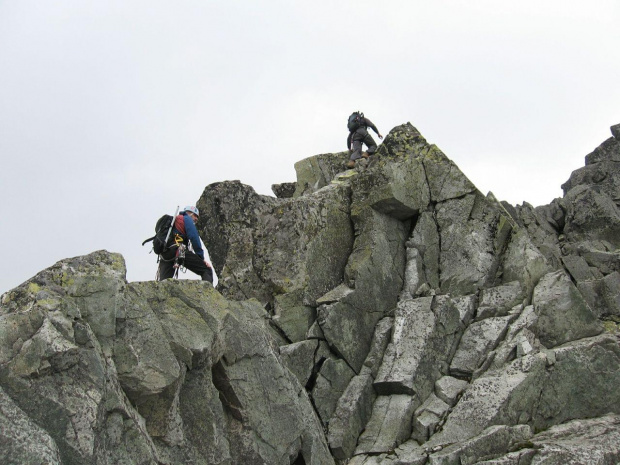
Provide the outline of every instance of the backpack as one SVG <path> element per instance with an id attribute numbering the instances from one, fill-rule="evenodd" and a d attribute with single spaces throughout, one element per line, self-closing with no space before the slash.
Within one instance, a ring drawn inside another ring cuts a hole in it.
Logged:
<path id="1" fill-rule="evenodd" d="M 145 240 L 142 244 L 143 245 L 149 241 L 153 241 L 153 249 L 156 254 L 162 254 L 168 249 L 168 245 L 165 240 L 170 238 L 170 233 L 173 225 L 173 221 L 174 217 L 165 213 L 156 223 L 155 228 L 155 236 Z"/>
<path id="2" fill-rule="evenodd" d="M 350 132 L 352 132 L 356 130 L 361 126 L 363 125 L 364 119 L 364 114 L 361 112 L 353 112 L 349 117 L 347 126 Z"/>

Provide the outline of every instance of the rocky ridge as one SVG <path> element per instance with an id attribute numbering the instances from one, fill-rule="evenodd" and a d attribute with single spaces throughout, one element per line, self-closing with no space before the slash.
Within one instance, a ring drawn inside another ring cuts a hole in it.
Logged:
<path id="1" fill-rule="evenodd" d="M 208 185 L 197 203 L 202 213 L 199 226 L 221 280 L 216 291 L 198 280 L 127 283 L 122 256 L 104 251 L 61 261 L 1 297 L 0 319 L 0 462 L 10 464 L 347 464 L 610 464 L 620 462 L 620 357 L 620 125 L 612 127 L 612 137 L 596 148 L 563 186 L 564 196 L 544 206 L 514 206 L 480 193 L 452 161 L 408 123 L 392 130 L 371 160 L 343 173 L 347 153 L 317 155 L 296 163 L 297 181 L 274 186 L 276 198 L 259 195 L 236 180 Z"/>

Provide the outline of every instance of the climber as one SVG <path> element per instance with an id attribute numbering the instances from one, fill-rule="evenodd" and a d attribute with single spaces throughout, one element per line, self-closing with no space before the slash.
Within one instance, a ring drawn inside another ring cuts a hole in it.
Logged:
<path id="1" fill-rule="evenodd" d="M 180 267 L 184 267 L 195 273 L 201 277 L 203 281 L 209 281 L 212 285 L 213 281 L 213 273 L 210 264 L 205 260 L 200 238 L 196 226 L 199 216 L 199 210 L 194 206 L 187 206 L 174 220 L 171 238 L 173 242 L 170 248 L 160 255 L 158 274 L 157 278 L 159 281 L 173 277 Z M 191 250 L 187 247 L 191 244 Z"/>
<path id="2" fill-rule="evenodd" d="M 365 118 L 363 113 L 358 111 L 351 114 L 348 120 L 348 124 L 349 134 L 347 140 L 347 146 L 350 152 L 350 159 L 346 166 L 349 168 L 354 168 L 357 159 L 362 158 L 369 158 L 377 149 L 377 145 L 366 128 L 370 127 L 378 136 L 382 141 L 383 137 L 379 132 L 375 125 L 367 118 Z M 362 144 L 367 145 L 367 151 L 362 153 Z"/>

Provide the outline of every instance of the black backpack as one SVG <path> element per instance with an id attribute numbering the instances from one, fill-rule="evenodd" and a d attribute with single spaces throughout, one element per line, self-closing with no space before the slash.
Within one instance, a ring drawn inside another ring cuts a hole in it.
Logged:
<path id="1" fill-rule="evenodd" d="M 150 241 L 153 241 L 153 249 L 155 253 L 159 255 L 163 253 L 168 249 L 168 245 L 166 241 L 167 236 L 170 243 L 171 234 L 170 234 L 173 224 L 173 216 L 165 214 L 157 221 L 155 228 L 155 236 L 145 240 L 142 244 L 143 245 Z"/>
<path id="2" fill-rule="evenodd" d="M 354 112 L 349 116 L 347 125 L 348 129 L 352 132 L 356 130 L 361 126 L 363 125 L 364 119 L 364 114 L 361 112 Z"/>

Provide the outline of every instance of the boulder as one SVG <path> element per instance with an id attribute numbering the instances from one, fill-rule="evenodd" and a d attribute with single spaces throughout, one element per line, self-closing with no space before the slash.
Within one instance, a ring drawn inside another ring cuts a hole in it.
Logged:
<path id="1" fill-rule="evenodd" d="M 435 386 L 435 393 L 437 396 L 451 407 L 456 403 L 459 397 L 468 385 L 466 381 L 449 376 L 445 376 L 436 381 Z"/>
<path id="2" fill-rule="evenodd" d="M 371 417 L 366 427 L 359 439 L 358 445 L 355 451 L 355 455 L 364 454 L 373 454 L 386 453 L 396 448 L 410 436 L 412 416 L 416 408 L 419 404 L 413 396 L 399 394 L 401 395 L 379 396 L 375 401 Z"/>
<path id="3" fill-rule="evenodd" d="M 498 203 L 484 197 L 478 192 L 440 203 L 436 207 L 436 215 L 441 245 L 439 264 L 441 271 L 440 284 L 442 293 L 459 295 L 476 293 L 479 289 L 492 286 L 496 283 L 503 250 L 514 226 L 511 218 Z"/>
<path id="4" fill-rule="evenodd" d="M 59 456 L 57 463 L 92 463 L 95 457 L 113 462 L 132 462 L 136 460 L 157 460 L 158 454 L 141 417 L 131 404 L 119 382 L 115 365 L 109 352 L 113 346 L 117 315 L 123 317 L 121 305 L 110 304 L 123 302 L 125 265 L 121 255 L 98 251 L 86 256 L 67 259 L 59 262 L 3 296 L 0 308 L 0 355 L 0 381 L 6 406 L 3 414 L 15 419 L 20 428 L 7 438 L 6 450 L 13 449 L 26 460 L 32 460 L 32 452 L 41 453 L 37 460 Z M 29 442 L 14 443 L 28 426 L 22 420 L 20 410 L 42 429 L 31 428 L 31 441 L 36 439 L 41 441 L 35 450 Z M 97 335 L 83 315 L 89 315 L 103 342 L 102 346 Z M 97 294 L 102 297 L 101 302 L 95 302 Z"/>
<path id="5" fill-rule="evenodd" d="M 318 155 L 306 158 L 295 163 L 295 168 L 297 179 L 295 191 L 293 195 L 297 197 L 304 195 L 308 195 L 330 184 L 336 178 L 338 174 L 344 170 L 344 166 L 349 157 L 348 152 L 342 152 Z"/>
<path id="6" fill-rule="evenodd" d="M 564 233 L 569 241 L 576 243 L 581 242 L 604 241 L 610 243 L 613 248 L 620 248 L 620 209 L 613 199 L 620 198 L 620 175 L 618 175 L 618 192 L 609 195 L 600 192 L 586 185 L 579 185 L 568 192 L 564 200 L 567 207 L 566 218 L 566 224 L 564 228 Z"/>
<path id="7" fill-rule="evenodd" d="M 597 318 L 608 317 L 620 318 L 620 273 L 616 271 L 602 278 L 577 283 L 577 288 Z"/>
<path id="8" fill-rule="evenodd" d="M 318 340 L 314 339 L 312 340 L 305 340 L 300 342 L 287 345 L 280 347 L 280 355 L 284 364 L 295 376 L 301 385 L 305 387 L 313 374 L 316 362 L 316 355 L 319 344 Z"/>
<path id="9" fill-rule="evenodd" d="M 532 434 L 530 427 L 526 425 L 509 426 L 501 425 L 489 427 L 476 437 L 459 444 L 452 445 L 440 451 L 429 456 L 429 465 L 449 465 L 457 463 L 464 465 L 470 465 L 480 463 L 479 461 L 503 455 L 508 451 L 516 444 L 522 443 L 531 438 Z"/>
<path id="10" fill-rule="evenodd" d="M 515 281 L 519 281 L 524 289 L 524 293 L 528 302 L 531 300 L 533 290 L 542 276 L 552 270 L 545 257 L 532 242 L 526 232 L 522 229 L 513 230 L 504 253 L 501 267 L 502 277 L 502 282 L 506 283 Z"/>
<path id="11" fill-rule="evenodd" d="M 618 394 L 612 387 L 620 375 L 620 348 L 613 336 L 605 334 L 592 338 L 587 338 L 564 345 L 546 353 L 541 352 L 522 356 L 501 368 L 489 372 L 472 382 L 448 418 L 442 430 L 430 438 L 428 447 L 461 442 L 478 435 L 489 426 L 527 424 L 539 431 L 574 419 L 600 416 L 610 413 L 618 413 Z"/>
<path id="12" fill-rule="evenodd" d="M 532 331 L 538 317 L 535 312 L 533 306 L 529 305 L 522 310 L 515 321 L 511 323 L 504 338 L 493 352 L 492 359 L 486 369 L 500 368 L 518 357 L 538 352 L 545 349 Z"/>
<path id="13" fill-rule="evenodd" d="M 607 161 L 611 161 L 620 162 L 620 143 L 617 136 L 616 138 L 618 124 L 611 128 L 614 137 L 609 138 L 600 145 L 591 153 L 585 156 L 585 164 L 587 166 Z"/>
<path id="14" fill-rule="evenodd" d="M 375 379 L 381 366 L 386 349 L 391 337 L 394 319 L 391 317 L 386 317 L 379 321 L 375 328 L 375 330 L 369 352 L 364 362 L 362 371 L 367 370 Z"/>
<path id="15" fill-rule="evenodd" d="M 271 304 L 275 295 L 303 290 L 303 304 L 312 306 L 318 298 L 342 282 L 344 267 L 352 247 L 353 233 L 349 216 L 349 188 L 344 185 L 330 185 L 313 195 L 300 198 L 276 199 L 256 194 L 253 189 L 236 182 L 214 184 L 207 187 L 197 205 L 209 223 L 199 224 L 201 234 L 207 244 L 220 279 L 218 287 L 227 298 L 239 299 L 254 297 L 266 305 Z"/>
<path id="16" fill-rule="evenodd" d="M 299 290 L 286 294 L 276 295 L 274 301 L 274 314 L 272 321 L 286 338 L 289 342 L 299 342 L 305 340 L 307 333 L 314 323 L 316 319 L 316 308 L 303 304 L 303 291 Z"/>
<path id="17" fill-rule="evenodd" d="M 272 191 L 277 198 L 289 198 L 293 197 L 296 189 L 296 183 L 292 182 L 287 183 L 273 184 L 271 187 Z"/>
<path id="18" fill-rule="evenodd" d="M 495 349 L 499 343 L 504 338 L 510 322 L 516 318 L 511 315 L 508 316 L 487 318 L 481 321 L 472 323 L 465 331 L 450 365 L 450 372 L 453 376 L 470 377 L 484 360 L 491 350 Z"/>
<path id="19" fill-rule="evenodd" d="M 601 323 L 596 318 L 582 296 L 566 274 L 562 270 L 547 274 L 543 277 L 535 288 L 532 301 L 538 318 L 532 329 L 545 347 L 550 348 L 571 341 L 600 334 L 603 329 Z"/>
<path id="20" fill-rule="evenodd" d="M 590 281 L 597 278 L 599 274 L 597 269 L 590 266 L 584 258 L 578 255 L 567 255 L 562 258 L 562 263 L 574 281 L 578 283 L 586 281 Z"/>
<path id="21" fill-rule="evenodd" d="M 531 442 L 537 453 L 533 456 L 532 464 L 553 464 L 562 465 L 568 463 L 586 463 L 594 465 L 601 465 L 620 461 L 620 417 L 616 415 L 607 415 L 602 417 L 594 419 L 574 420 L 561 425 L 554 426 L 532 438 Z"/>
<path id="22" fill-rule="evenodd" d="M 432 393 L 421 406 L 414 412 L 412 428 L 412 438 L 421 443 L 426 442 L 430 436 L 434 433 L 435 429 L 444 418 L 450 408 L 448 404 Z"/>
<path id="23" fill-rule="evenodd" d="M 536 408 L 533 412 L 531 423 L 538 432 L 574 419 L 598 417 L 611 413 L 620 413 L 620 392 L 614 388 L 620 381 L 620 347 L 616 338 L 608 333 L 596 337 L 583 339 L 553 349 L 555 361 L 547 376 L 541 393 L 536 402 Z"/>
<path id="24" fill-rule="evenodd" d="M 343 460 L 352 457 L 359 437 L 371 416 L 373 405 L 376 395 L 372 385 L 373 379 L 370 373 L 363 373 L 352 378 L 345 391 L 338 401 L 335 411 L 329 422 L 329 430 L 328 439 L 330 448 L 335 458 Z"/>
<path id="25" fill-rule="evenodd" d="M 479 435 L 488 427 L 501 424 L 511 426 L 530 421 L 536 407 L 535 403 L 542 389 L 545 379 L 547 360 L 545 354 L 534 354 L 519 358 L 507 365 L 502 369 L 493 371 L 473 381 L 469 386 L 449 416 L 441 431 L 431 437 L 426 447 L 433 447 L 462 442 Z"/>
<path id="26" fill-rule="evenodd" d="M 499 317 L 507 315 L 513 307 L 522 303 L 526 298 L 523 287 L 519 281 L 514 281 L 494 288 L 483 289 L 481 292 L 480 302 L 477 313 L 477 321 L 489 317 Z"/>
<path id="27" fill-rule="evenodd" d="M 432 393 L 435 381 L 442 376 L 441 370 L 446 367 L 453 352 L 454 346 L 462 329 L 459 314 L 453 302 L 445 296 L 419 298 L 399 303 L 395 316 L 392 340 L 388 346 L 374 385 L 377 392 L 382 395 L 397 394 L 416 394 L 421 399 L 425 399 Z"/>
<path id="28" fill-rule="evenodd" d="M 338 401 L 349 384 L 355 373 L 343 360 L 328 358 L 323 363 L 318 373 L 314 387 L 312 390 L 312 396 L 316 410 L 324 424 L 327 425 L 330 419 L 335 412 Z"/>
<path id="29" fill-rule="evenodd" d="M 555 199 L 551 204 L 534 208 L 534 207 L 525 201 L 522 206 L 515 206 L 513 217 L 527 232 L 528 237 L 538 250 L 544 257 L 546 261 L 552 269 L 557 269 L 561 268 L 562 253 L 559 239 L 559 235 L 564 226 L 564 217 L 565 213 L 559 199 Z"/>

